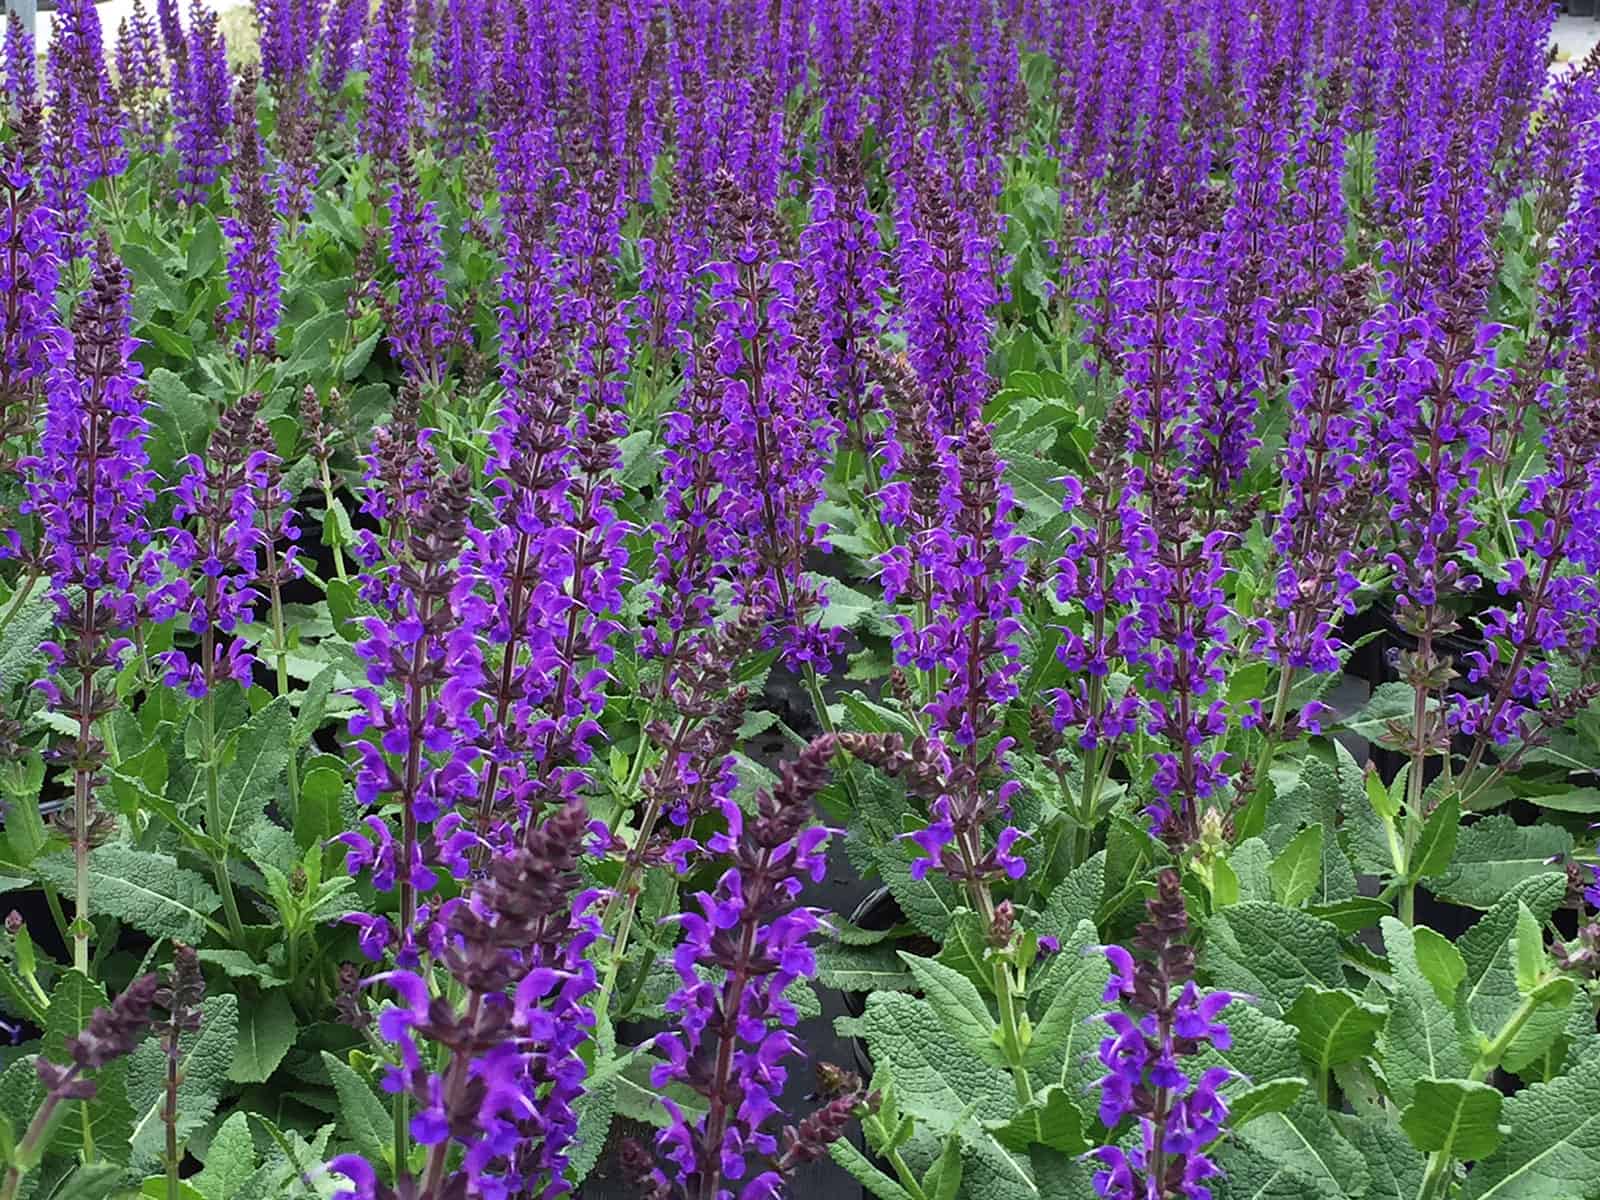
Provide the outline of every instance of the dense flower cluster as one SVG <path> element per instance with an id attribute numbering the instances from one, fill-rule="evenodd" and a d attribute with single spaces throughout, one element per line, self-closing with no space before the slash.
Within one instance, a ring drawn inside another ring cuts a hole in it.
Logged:
<path id="1" fill-rule="evenodd" d="M 1100 1121 L 1110 1130 L 1132 1115 L 1138 1122 L 1137 1140 L 1129 1151 L 1112 1144 L 1092 1152 L 1102 1166 L 1093 1176 L 1096 1192 L 1107 1200 L 1142 1200 L 1182 1196 L 1197 1200 L 1210 1200 L 1212 1193 L 1207 1182 L 1219 1173 L 1207 1150 L 1223 1135 L 1229 1108 L 1218 1090 L 1234 1076 L 1226 1067 L 1199 1069 L 1183 1062 L 1208 1044 L 1224 1051 L 1233 1044 L 1227 1026 L 1217 1018 L 1234 997 L 1224 991 L 1201 992 L 1193 982 L 1194 950 L 1188 940 L 1188 921 L 1178 873 L 1169 869 L 1159 874 L 1157 895 L 1147 902 L 1148 919 L 1140 925 L 1134 945 L 1138 957 L 1119 945 L 1105 948 L 1113 970 L 1103 999 L 1120 1004 L 1103 1018 L 1111 1030 L 1099 1045 L 1099 1059 L 1107 1072 L 1101 1081 Z"/>

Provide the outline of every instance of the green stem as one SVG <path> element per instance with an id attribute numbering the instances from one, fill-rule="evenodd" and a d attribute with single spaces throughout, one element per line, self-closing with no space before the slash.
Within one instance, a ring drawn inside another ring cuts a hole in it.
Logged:
<path id="1" fill-rule="evenodd" d="M 833 735 L 837 730 L 828 711 L 820 680 L 813 664 L 807 663 L 805 667 L 805 680 L 815 708 L 818 724 L 826 734 Z M 852 811 L 859 809 L 859 798 L 852 770 L 852 764 L 847 760 L 840 772 Z"/>
<path id="2" fill-rule="evenodd" d="M 275 573 L 271 587 L 271 605 L 275 644 L 276 670 L 278 695 L 289 696 L 289 682 L 287 668 L 288 649 L 280 586 Z M 300 796 L 300 785 L 298 775 L 298 754 L 295 746 L 291 744 L 289 748 L 287 775 L 291 813 L 298 819 Z"/>
<path id="3" fill-rule="evenodd" d="M 216 729 L 215 690 L 208 690 L 205 700 L 203 724 L 206 765 L 208 834 L 222 847 L 213 861 L 214 874 L 223 903 L 230 936 L 236 945 L 243 945 L 244 931 L 228 867 L 228 835 L 223 829 L 221 808 Z M 212 661 L 208 649 L 207 662 Z"/>
<path id="4" fill-rule="evenodd" d="M 1009 965 L 1002 961 L 995 963 L 993 973 L 999 1008 L 1006 1055 L 1011 1069 L 1018 1105 L 1025 1106 L 1033 1102 L 1034 1096 L 1027 1070 L 1023 1065 L 1023 1048 L 1017 1014 L 1017 1000 L 1013 990 Z"/>

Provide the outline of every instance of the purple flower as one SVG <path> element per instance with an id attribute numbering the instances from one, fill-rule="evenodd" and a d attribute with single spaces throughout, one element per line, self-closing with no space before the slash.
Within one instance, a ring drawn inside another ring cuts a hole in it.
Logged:
<path id="1" fill-rule="evenodd" d="M 1097 1194 L 1107 1200 L 1148 1200 L 1152 1197 L 1186 1196 L 1194 1200 L 1210 1200 L 1211 1192 L 1202 1182 L 1220 1173 L 1207 1152 L 1223 1133 L 1229 1110 L 1218 1090 L 1233 1078 L 1233 1072 L 1216 1066 L 1193 1076 L 1182 1063 L 1207 1044 L 1224 1050 L 1232 1046 L 1229 1031 L 1217 1016 L 1235 998 L 1225 992 L 1200 993 L 1193 982 L 1194 952 L 1187 942 L 1187 916 L 1178 872 L 1167 868 L 1159 874 L 1157 896 L 1146 902 L 1150 918 L 1139 926 L 1134 944 L 1139 956 L 1114 945 L 1105 950 L 1113 970 L 1104 999 L 1123 1003 L 1103 1016 L 1110 1031 L 1102 1041 L 1097 1055 L 1106 1072 L 1100 1082 L 1099 1120 L 1112 1131 L 1131 1115 L 1138 1121 L 1139 1139 L 1131 1150 L 1109 1144 L 1090 1153 L 1101 1165 L 1092 1178 Z M 1161 1178 L 1150 1175 L 1160 1165 Z"/>
<path id="2" fill-rule="evenodd" d="M 216 13 L 198 0 L 193 0 L 189 34 L 182 54 L 175 57 L 172 73 L 172 96 L 179 161 L 177 199 L 180 204 L 204 205 L 229 155 L 228 136 L 234 125 L 232 78 L 227 59 L 227 51 Z"/>
<path id="3" fill-rule="evenodd" d="M 823 877 L 828 830 L 810 826 L 813 799 L 825 784 L 837 742 L 823 737 L 782 768 L 777 786 L 760 796 L 750 817 L 731 799 L 721 806 L 727 829 L 706 841 L 705 851 L 727 867 L 712 891 L 694 896 L 696 908 L 679 916 L 684 935 L 673 956 L 681 986 L 665 1004 L 674 1027 L 655 1043 L 664 1060 L 652 1073 L 652 1087 L 677 1081 L 707 1098 L 708 1112 L 693 1121 L 670 1099 L 662 1099 L 672 1123 L 657 1136 L 656 1147 L 661 1164 L 649 1189 L 657 1195 L 732 1196 L 736 1186 L 770 1196 L 780 1176 L 804 1159 L 796 1129 L 779 1130 L 779 1103 L 788 1076 L 785 1060 L 801 1052 L 792 1030 L 799 1017 L 785 990 L 814 973 L 816 963 L 808 943 L 819 927 L 818 915 L 797 902 L 804 881 Z"/>
<path id="4" fill-rule="evenodd" d="M 232 159 L 231 192 L 235 211 L 221 223 L 231 242 L 227 265 L 230 295 L 222 316 L 227 324 L 239 330 L 234 350 L 247 365 L 255 356 L 272 357 L 276 348 L 276 332 L 282 306 L 276 213 L 268 184 L 256 116 L 256 74 L 248 67 L 240 76 L 234 107 L 237 144 Z"/>
<path id="5" fill-rule="evenodd" d="M 443 277 L 444 257 L 440 226 L 433 203 L 420 200 L 420 185 L 408 152 L 402 150 L 391 162 L 394 173 L 389 206 L 392 261 L 398 278 L 397 299 L 390 308 L 389 342 L 398 360 L 426 388 L 437 387 L 446 375 L 452 338 L 451 321 Z"/>
<path id="6" fill-rule="evenodd" d="M 18 13 L 12 10 L 7 16 L 3 53 L 3 92 L 8 110 L 13 116 L 37 98 L 37 66 L 34 39 L 24 26 Z"/>
<path id="7" fill-rule="evenodd" d="M 360 147 L 374 160 L 380 172 L 392 171 L 409 152 L 416 114 L 412 70 L 413 13 L 411 0 L 381 0 L 363 45 L 363 65 L 367 73 L 366 104 L 360 127 Z M 324 82 L 328 83 L 328 69 L 325 65 Z"/>

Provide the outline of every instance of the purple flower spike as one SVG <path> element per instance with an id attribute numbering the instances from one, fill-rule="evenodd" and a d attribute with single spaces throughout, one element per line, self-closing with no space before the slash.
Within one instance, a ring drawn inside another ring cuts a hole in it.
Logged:
<path id="1" fill-rule="evenodd" d="M 1207 1152 L 1223 1133 L 1229 1110 L 1218 1090 L 1234 1077 L 1226 1068 L 1209 1068 L 1193 1078 L 1182 1063 L 1207 1044 L 1226 1050 L 1232 1043 L 1226 1025 L 1216 1018 L 1235 997 L 1225 992 L 1200 993 L 1192 981 L 1195 954 L 1187 941 L 1188 921 L 1178 873 L 1168 868 L 1159 875 L 1157 896 L 1147 902 L 1148 920 L 1140 925 L 1135 940 L 1136 956 L 1120 946 L 1105 948 L 1113 970 L 1106 1001 L 1120 999 L 1130 1012 L 1118 1007 L 1103 1016 L 1110 1030 L 1100 1045 L 1099 1058 L 1107 1073 L 1101 1079 L 1100 1121 L 1110 1130 L 1132 1115 L 1139 1124 L 1139 1140 L 1131 1150 L 1109 1145 L 1091 1152 L 1101 1165 L 1092 1178 L 1097 1194 L 1107 1200 L 1145 1200 L 1181 1196 L 1196 1200 L 1210 1200 L 1211 1192 L 1202 1182 L 1220 1173 Z"/>

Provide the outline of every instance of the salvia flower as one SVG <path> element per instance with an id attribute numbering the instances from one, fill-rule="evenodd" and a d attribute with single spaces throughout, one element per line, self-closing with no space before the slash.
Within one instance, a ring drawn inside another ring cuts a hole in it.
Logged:
<path id="1" fill-rule="evenodd" d="M 1133 953 L 1117 945 L 1105 949 L 1113 970 L 1103 1000 L 1119 1005 L 1102 1017 L 1109 1028 L 1097 1054 L 1106 1071 L 1100 1082 L 1099 1120 L 1110 1130 L 1132 1116 L 1139 1127 L 1131 1150 L 1110 1144 L 1091 1152 L 1101 1165 L 1092 1178 L 1097 1194 L 1107 1200 L 1211 1199 L 1210 1181 L 1221 1173 L 1207 1152 L 1224 1132 L 1229 1110 L 1219 1090 L 1234 1077 L 1226 1067 L 1197 1068 L 1184 1062 L 1208 1045 L 1223 1051 L 1231 1046 L 1231 1035 L 1219 1015 L 1234 998 L 1225 991 L 1200 992 L 1193 981 L 1194 951 L 1188 940 L 1188 920 L 1178 872 L 1167 868 L 1159 874 L 1157 895 L 1146 903 L 1148 919 L 1138 927 Z"/>
<path id="2" fill-rule="evenodd" d="M 223 220 L 223 230 L 231 241 L 227 265 L 229 295 L 222 320 L 239 331 L 234 350 L 246 364 L 255 356 L 272 357 L 276 346 L 276 331 L 282 308 L 281 283 L 276 212 L 269 189 L 256 115 L 256 74 L 248 67 L 240 76 L 234 105 L 236 141 L 232 162 L 231 194 L 235 211 Z"/>
<path id="3" fill-rule="evenodd" d="M 798 904 L 803 881 L 822 879 L 828 830 L 811 824 L 813 801 L 828 779 L 827 763 L 838 748 L 833 738 L 821 738 L 781 770 L 777 785 L 761 795 L 749 816 L 731 799 L 721 806 L 727 828 L 706 840 L 703 850 L 726 868 L 712 891 L 694 897 L 696 908 L 679 916 L 684 935 L 673 957 L 681 986 L 666 1003 L 676 1026 L 656 1041 L 664 1061 L 651 1075 L 655 1088 L 676 1080 L 706 1098 L 706 1114 L 692 1118 L 670 1099 L 662 1098 L 672 1123 L 655 1140 L 661 1165 L 651 1180 L 658 1195 L 717 1198 L 776 1195 L 784 1172 L 800 1160 L 783 1146 L 779 1103 L 789 1071 L 784 1061 L 801 1053 L 793 1031 L 799 1016 L 784 990 L 815 972 L 815 959 L 808 943 L 820 927 L 817 913 Z"/>
<path id="4" fill-rule="evenodd" d="M 14 115 L 27 103 L 37 98 L 37 65 L 34 38 L 23 25 L 18 13 L 12 10 L 7 16 L 3 50 L 3 80 L 4 96 L 8 110 Z"/>
<path id="5" fill-rule="evenodd" d="M 196 0 L 191 10 L 190 27 L 182 55 L 175 60 L 172 73 L 172 96 L 179 161 L 177 199 L 180 204 L 196 205 L 205 203 L 229 155 L 229 133 L 233 126 L 233 84 L 227 58 L 227 50 L 216 12 Z"/>

